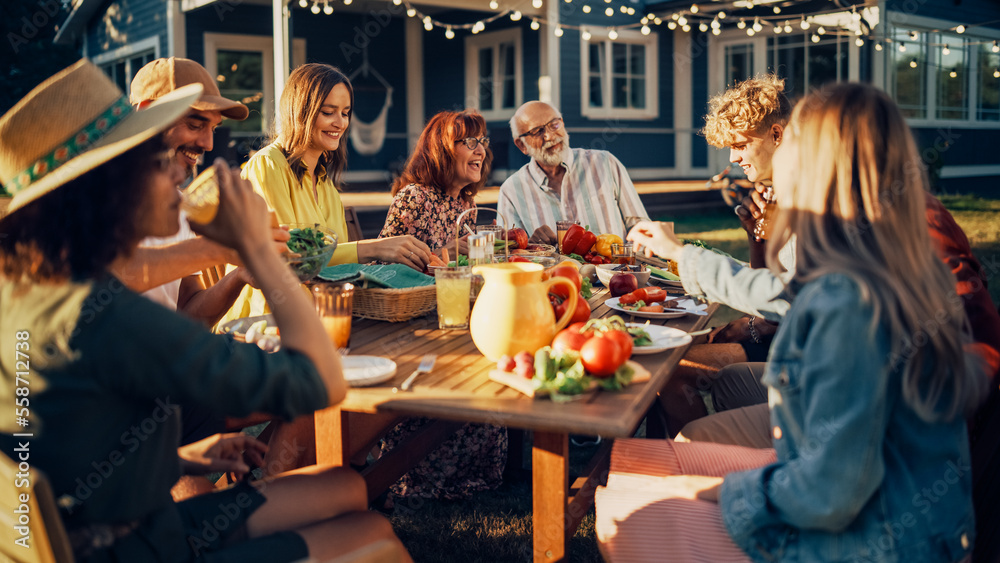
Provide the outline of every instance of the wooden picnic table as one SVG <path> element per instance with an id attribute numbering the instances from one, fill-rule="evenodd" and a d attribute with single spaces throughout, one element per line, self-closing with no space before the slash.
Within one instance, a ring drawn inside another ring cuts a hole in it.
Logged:
<path id="1" fill-rule="evenodd" d="M 360 417 L 381 415 L 389 425 L 395 417 L 429 417 L 436 420 L 421 434 L 415 435 L 362 471 L 368 485 L 370 498 L 374 498 L 465 423 L 487 423 L 532 431 L 533 551 L 536 563 L 564 560 L 569 539 L 592 504 L 595 490 L 606 476 L 612 439 L 633 436 L 656 396 L 687 350 L 687 345 L 656 354 L 636 355 L 631 358 L 649 370 L 652 378 L 646 383 L 634 383 L 621 392 L 596 391 L 575 402 L 555 403 L 547 399 L 533 399 L 488 378 L 488 372 L 496 367 L 477 350 L 468 331 L 437 329 L 436 312 L 407 322 L 395 323 L 355 319 L 352 325 L 351 354 L 384 356 L 397 362 L 398 370 L 394 379 L 377 386 L 350 389 L 343 403 L 315 413 L 317 462 L 345 466 L 353 453 L 371 447 L 371 436 L 358 436 L 350 430 Z M 569 483 L 569 434 L 599 435 L 606 439 L 580 477 L 573 483 Z M 687 315 L 679 318 L 650 321 L 691 332 L 706 326 L 717 306 L 710 304 L 707 316 Z M 432 373 L 419 376 L 410 393 L 394 389 L 416 368 L 422 357 L 427 353 L 437 354 L 437 362 Z M 609 316 L 617 312 L 602 304 L 609 294 L 601 287 L 589 301 L 595 318 Z"/>

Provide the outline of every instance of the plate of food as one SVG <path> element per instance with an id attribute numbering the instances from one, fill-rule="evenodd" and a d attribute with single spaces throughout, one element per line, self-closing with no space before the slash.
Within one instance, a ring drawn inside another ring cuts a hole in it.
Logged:
<path id="1" fill-rule="evenodd" d="M 706 315 L 707 305 L 699 305 L 693 299 L 685 298 L 654 300 L 647 301 L 641 300 L 624 304 L 620 302 L 625 296 L 606 299 L 604 304 L 615 310 L 639 317 L 657 319 L 677 318 L 689 314 Z"/>
<path id="2" fill-rule="evenodd" d="M 648 343 L 640 344 L 644 339 L 635 339 L 635 344 L 632 351 L 633 355 L 638 354 L 653 354 L 689 344 L 692 340 L 692 336 L 687 332 L 671 327 L 634 323 L 626 323 L 627 330 L 635 337 L 634 331 L 644 331 L 649 336 Z"/>
<path id="3" fill-rule="evenodd" d="M 352 387 L 361 387 L 375 385 L 392 379 L 396 375 L 397 366 L 395 362 L 386 358 L 378 356 L 365 356 L 346 356 L 342 358 L 342 367 L 345 381 Z"/>

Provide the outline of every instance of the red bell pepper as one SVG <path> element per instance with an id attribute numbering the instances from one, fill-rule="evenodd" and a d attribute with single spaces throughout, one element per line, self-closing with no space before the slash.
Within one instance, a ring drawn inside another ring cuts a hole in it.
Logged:
<path id="1" fill-rule="evenodd" d="M 597 235 L 590 231 L 584 231 L 580 238 L 575 248 L 574 253 L 582 256 L 591 251 L 592 247 L 596 244 L 597 239 Z"/>
<path id="2" fill-rule="evenodd" d="M 574 224 L 569 228 L 564 236 L 560 250 L 563 255 L 568 255 L 574 252 L 584 233 L 587 232 L 584 228 L 579 225 Z M 582 256 L 583 253 L 578 253 Z"/>

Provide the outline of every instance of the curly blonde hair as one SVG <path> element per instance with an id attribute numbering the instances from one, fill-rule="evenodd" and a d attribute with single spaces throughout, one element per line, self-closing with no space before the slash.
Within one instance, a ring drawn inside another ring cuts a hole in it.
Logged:
<path id="1" fill-rule="evenodd" d="M 736 133 L 761 133 L 771 128 L 774 124 L 785 125 L 791 113 L 792 106 L 784 93 L 784 81 L 772 73 L 748 79 L 709 100 L 709 113 L 706 117 L 706 124 L 702 131 L 709 144 L 721 148 L 733 146 Z"/>

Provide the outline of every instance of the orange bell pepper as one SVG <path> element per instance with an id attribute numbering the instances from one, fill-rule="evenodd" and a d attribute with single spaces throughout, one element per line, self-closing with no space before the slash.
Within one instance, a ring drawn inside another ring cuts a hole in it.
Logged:
<path id="1" fill-rule="evenodd" d="M 621 237 L 615 234 L 602 234 L 598 236 L 594 248 L 595 252 L 605 257 L 610 258 L 612 255 L 612 244 L 622 244 L 623 240 Z"/>

